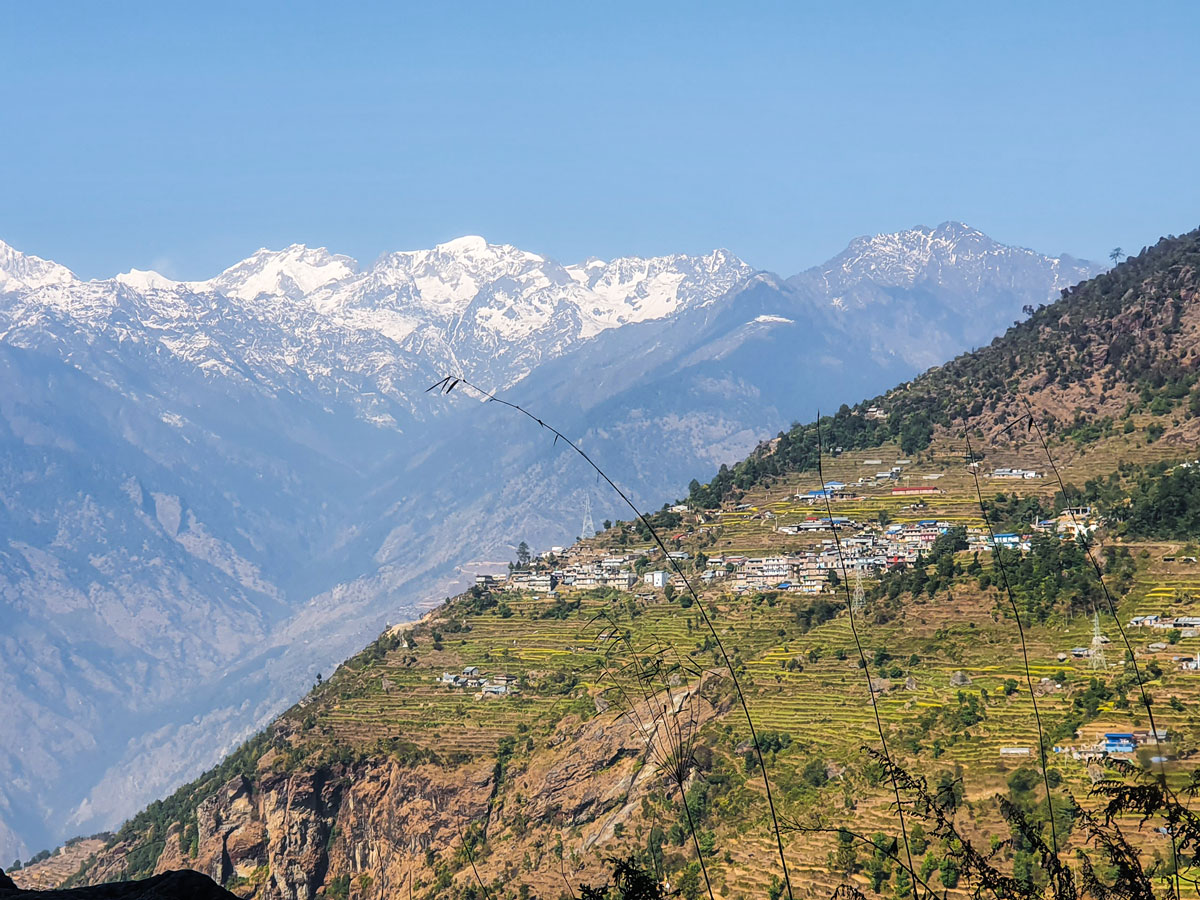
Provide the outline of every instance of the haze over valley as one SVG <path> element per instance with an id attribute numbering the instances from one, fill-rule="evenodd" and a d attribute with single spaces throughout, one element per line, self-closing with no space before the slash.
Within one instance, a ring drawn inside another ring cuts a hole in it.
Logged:
<path id="1" fill-rule="evenodd" d="M 366 265 L 323 249 L 262 250 L 206 282 L 178 282 L 137 269 L 103 281 L 82 281 L 61 265 L 0 244 L 0 363 L 7 388 L 0 400 L 0 590 L 7 604 L 0 667 L 10 717 L 0 737 L 0 858 L 19 856 L 69 836 L 107 828 L 220 757 L 388 624 L 414 617 L 476 571 L 504 565 L 521 539 L 538 548 L 573 542 L 589 502 L 596 522 L 621 513 L 578 462 L 541 433 L 458 391 L 442 401 L 425 389 L 449 373 L 522 402 L 585 446 L 645 508 L 682 496 L 694 475 L 738 460 L 805 411 L 858 401 L 978 345 L 1103 266 L 999 244 L 966 225 L 949 223 L 856 239 L 830 262 L 785 279 L 727 253 L 562 263 L 470 236 L 422 251 L 389 253 Z"/>

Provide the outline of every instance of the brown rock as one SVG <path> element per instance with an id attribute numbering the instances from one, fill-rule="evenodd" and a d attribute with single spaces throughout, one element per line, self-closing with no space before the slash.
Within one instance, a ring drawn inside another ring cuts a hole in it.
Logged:
<path id="1" fill-rule="evenodd" d="M 0 896 L 5 900 L 186 900 L 238 900 L 235 895 L 221 888 L 210 879 L 195 871 L 184 870 L 163 873 L 144 880 L 117 882 L 53 891 L 28 891 L 17 888 L 0 874 Z"/>

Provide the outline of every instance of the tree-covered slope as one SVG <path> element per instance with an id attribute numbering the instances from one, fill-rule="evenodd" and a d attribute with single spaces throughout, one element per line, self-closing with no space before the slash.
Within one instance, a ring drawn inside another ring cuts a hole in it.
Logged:
<path id="1" fill-rule="evenodd" d="M 1197 387 L 1197 363 L 1200 358 L 1200 234 L 1200 229 L 1178 237 L 1167 237 L 1111 270 L 1064 292 L 1060 300 L 1040 308 L 982 349 L 967 353 L 852 409 L 846 405 L 822 420 L 825 447 L 866 448 L 896 440 L 905 454 L 926 448 L 935 435 L 960 436 L 969 429 L 986 441 L 998 435 L 1025 414 L 1028 401 L 1046 431 L 1088 442 L 1126 426 L 1130 416 L 1145 413 L 1159 418 L 1149 430 L 1150 437 L 1183 444 L 1199 437 L 1200 391 Z M 717 501 L 733 487 L 744 489 L 765 478 L 814 467 L 817 442 L 813 423 L 796 425 L 731 469 L 724 470 L 694 498 L 703 505 Z"/>

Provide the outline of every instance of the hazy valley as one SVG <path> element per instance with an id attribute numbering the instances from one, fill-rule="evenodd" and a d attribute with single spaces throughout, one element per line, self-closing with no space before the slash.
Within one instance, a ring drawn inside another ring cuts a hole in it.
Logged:
<path id="1" fill-rule="evenodd" d="M 468 237 L 427 251 L 387 254 L 370 266 L 303 246 L 257 254 L 207 282 L 179 283 L 137 270 L 100 283 L 79 281 L 64 267 L 4 247 L 0 267 L 0 360 L 8 387 L 0 401 L 3 545 L 0 558 L 6 620 L 0 682 L 14 700 L 0 750 L 2 853 L 15 857 L 68 835 L 108 826 L 215 760 L 389 623 L 413 617 L 473 560 L 504 562 L 520 539 L 540 547 L 571 542 L 579 533 L 586 493 L 597 521 L 617 514 L 611 499 L 541 433 L 457 393 L 441 401 L 424 389 L 452 372 L 526 402 L 588 448 L 644 506 L 679 496 L 694 475 L 735 461 L 794 418 L 877 392 L 956 352 L 986 342 L 1013 320 L 1098 269 L 996 244 L 969 227 L 948 225 L 858 240 L 830 263 L 786 280 L 754 269 L 729 254 L 561 265 L 524 251 Z"/>
<path id="2" fill-rule="evenodd" d="M 1185 781 L 1200 737 L 1200 566 L 1197 555 L 1195 431 L 1200 418 L 1196 365 L 1200 344 L 1200 232 L 1169 239 L 1070 292 L 990 344 L 853 407 L 793 427 L 737 463 L 693 484 L 681 506 L 618 522 L 558 555 L 526 559 L 432 611 L 419 624 L 388 629 L 217 767 L 78 853 L 77 884 L 193 867 L 243 895 L 261 897 L 478 896 L 547 896 L 604 879 L 611 858 L 636 860 L 688 897 L 783 895 L 760 774 L 736 694 L 744 690 L 777 804 L 796 893 L 820 897 L 846 880 L 865 891 L 906 891 L 902 860 L 871 834 L 897 837 L 888 784 L 867 750 L 878 746 L 873 704 L 894 758 L 935 785 L 963 835 L 1012 835 L 995 860 L 1030 897 L 1045 888 L 1049 856 L 1031 851 L 997 796 L 1045 830 L 1036 771 L 1039 740 L 1046 739 L 1064 852 L 1089 845 L 1084 811 L 1103 803 L 1091 791 L 1111 758 Z M 908 827 L 919 877 L 954 897 L 971 888 L 971 859 L 918 804 Z M 1124 820 L 1138 853 L 1162 866 L 1173 850 L 1160 831 L 1139 827 Z M 675 562 L 650 539 L 646 523 L 658 528 Z M 1025 622 L 1019 634 L 1009 603 Z"/>

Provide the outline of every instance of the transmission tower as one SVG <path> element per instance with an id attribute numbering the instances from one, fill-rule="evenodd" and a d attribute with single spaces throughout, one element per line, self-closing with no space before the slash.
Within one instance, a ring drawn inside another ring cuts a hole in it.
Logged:
<path id="1" fill-rule="evenodd" d="M 862 582 L 862 571 L 861 566 L 856 566 L 854 572 L 854 583 L 851 606 L 852 610 L 856 613 L 862 612 L 865 606 L 865 594 Z"/>
<path id="2" fill-rule="evenodd" d="M 583 518 L 581 536 L 584 539 L 589 539 L 595 536 L 596 529 L 593 519 L 590 498 L 590 494 L 585 493 Z"/>
<path id="3" fill-rule="evenodd" d="M 1094 631 L 1091 645 L 1090 668 L 1094 670 L 1107 670 L 1107 665 L 1104 647 L 1105 641 L 1101 633 L 1098 612 L 1095 612 L 1093 618 Z"/>

